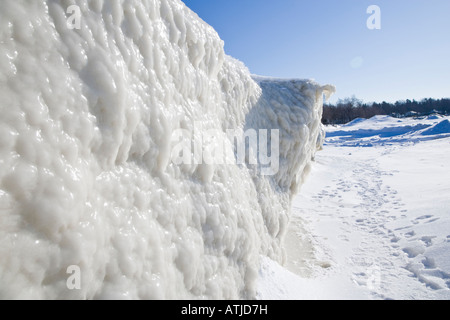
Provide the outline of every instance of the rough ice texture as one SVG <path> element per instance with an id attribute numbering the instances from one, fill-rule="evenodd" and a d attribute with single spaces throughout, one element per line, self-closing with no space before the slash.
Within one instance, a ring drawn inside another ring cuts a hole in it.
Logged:
<path id="1" fill-rule="evenodd" d="M 322 92 L 332 89 L 308 81 L 253 79 L 243 64 L 225 55 L 222 42 L 216 32 L 179 0 L 79 0 L 48 0 L 44 1 L 2 0 L 0 17 L 0 298 L 53 299 L 221 299 L 254 298 L 260 255 L 267 255 L 279 261 L 283 260 L 282 240 L 289 218 L 290 199 L 304 178 L 319 141 Z M 170 159 L 172 134 L 176 129 L 194 130 L 194 122 L 201 122 L 204 129 L 221 129 L 250 128 L 280 129 L 280 170 L 275 176 L 261 176 L 254 168 L 236 165 L 175 165 Z M 81 7 L 81 29 L 68 29 L 66 9 L 74 3 Z M 67 289 L 67 267 L 78 265 L 81 271 L 81 290 Z"/>

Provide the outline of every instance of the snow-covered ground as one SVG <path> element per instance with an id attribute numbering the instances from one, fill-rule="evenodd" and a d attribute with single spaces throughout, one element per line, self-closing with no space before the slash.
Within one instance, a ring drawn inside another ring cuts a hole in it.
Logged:
<path id="1" fill-rule="evenodd" d="M 368 120 L 359 119 L 341 127 L 328 127 L 325 149 L 318 153 L 312 171 L 299 196 L 294 200 L 291 226 L 285 242 L 287 253 L 287 264 L 283 267 L 266 258 L 260 270 L 258 297 L 262 299 L 450 299 L 450 117 L 432 116 L 420 119 L 396 119 L 385 116 L 378 116 Z"/>

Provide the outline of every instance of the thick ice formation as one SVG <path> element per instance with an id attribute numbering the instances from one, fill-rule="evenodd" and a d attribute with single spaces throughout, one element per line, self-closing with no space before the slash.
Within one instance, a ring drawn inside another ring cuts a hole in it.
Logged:
<path id="1" fill-rule="evenodd" d="M 241 63 L 225 55 L 222 42 L 215 31 L 178 0 L 115 1 L 91 0 L 70 1 L 64 0 L 29 1 L 2 0 L 0 15 L 0 222 L 0 298 L 63 299 L 121 298 L 138 299 L 207 298 L 251 298 L 255 295 L 254 283 L 261 253 L 282 261 L 281 241 L 288 221 L 290 198 L 301 183 L 319 139 L 322 93 L 331 89 L 308 81 L 253 79 Z M 225 137 L 228 129 L 279 129 L 279 170 L 273 175 L 262 175 L 257 166 L 197 163 L 177 165 L 172 161 L 173 133 L 180 129 L 195 134 L 199 122 L 203 130 L 214 129 Z M 80 267 L 81 285 L 79 290 L 67 287 L 69 266 Z M 80 29 L 68 28 L 68 8 L 75 3 L 80 10 Z"/>

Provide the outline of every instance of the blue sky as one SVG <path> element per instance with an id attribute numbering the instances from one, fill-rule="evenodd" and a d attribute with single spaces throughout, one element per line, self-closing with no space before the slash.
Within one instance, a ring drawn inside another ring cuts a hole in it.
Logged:
<path id="1" fill-rule="evenodd" d="M 182 0 L 204 20 L 214 27 L 224 41 L 226 53 L 244 62 L 253 74 L 287 78 L 311 78 L 323 84 L 334 84 L 338 91 L 331 101 L 354 95 L 365 101 L 391 101 L 413 99 L 450 97 L 450 0 L 444 0 L 285 0 Z M 366 11 L 371 4 L 381 8 L 381 30 L 370 30 L 366 27 L 369 16 Z"/>

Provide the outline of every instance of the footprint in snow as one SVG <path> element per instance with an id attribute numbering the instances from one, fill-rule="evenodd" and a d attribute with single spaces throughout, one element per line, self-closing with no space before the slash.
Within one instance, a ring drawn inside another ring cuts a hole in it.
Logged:
<path id="1" fill-rule="evenodd" d="M 416 235 L 415 231 L 412 231 L 405 234 L 406 239 L 407 238 L 410 238 Z"/>
<path id="2" fill-rule="evenodd" d="M 428 219 L 434 217 L 431 215 L 426 215 L 419 217 L 414 220 L 417 221 Z"/>
<path id="3" fill-rule="evenodd" d="M 412 245 L 414 246 L 407 247 L 402 250 L 407 254 L 410 259 L 414 258 L 421 254 L 425 253 L 425 249 L 423 246 L 419 245 Z"/>
<path id="4" fill-rule="evenodd" d="M 426 258 L 422 261 L 422 263 L 426 269 L 435 269 L 437 267 L 435 262 L 434 259 L 428 257 L 424 257 Z"/>
<path id="5" fill-rule="evenodd" d="M 419 217 L 412 221 L 414 225 L 415 224 L 416 225 L 420 223 L 432 223 L 437 221 L 441 219 L 439 218 L 434 218 L 434 216 L 432 215 L 426 215 Z M 423 221 L 426 220 L 428 221 Z"/>
<path id="6" fill-rule="evenodd" d="M 391 243 L 397 243 L 402 239 L 396 236 L 391 239 Z"/>
<path id="7" fill-rule="evenodd" d="M 423 241 L 427 247 L 431 247 L 433 243 L 433 239 L 437 238 L 435 237 L 437 236 L 423 236 L 421 239 L 422 243 Z"/>

